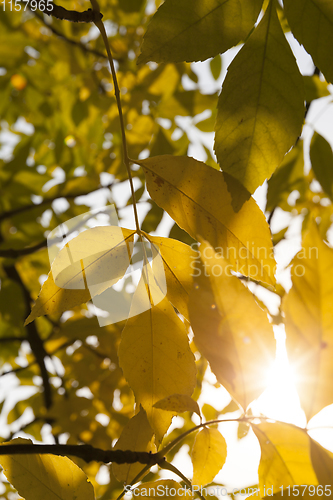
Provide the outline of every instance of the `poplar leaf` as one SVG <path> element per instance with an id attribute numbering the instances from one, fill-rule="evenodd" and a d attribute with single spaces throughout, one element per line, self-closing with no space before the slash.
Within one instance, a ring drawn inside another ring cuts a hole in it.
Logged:
<path id="1" fill-rule="evenodd" d="M 141 406 L 139 413 L 132 417 L 124 428 L 114 448 L 115 449 L 138 451 L 148 451 L 155 452 L 156 448 L 152 442 L 153 434 L 152 428 L 150 426 L 144 409 Z M 132 481 L 143 468 L 142 464 L 138 463 L 134 464 L 118 464 L 113 461 L 112 466 L 113 472 L 117 480 L 126 484 L 130 484 Z"/>
<path id="2" fill-rule="evenodd" d="M 224 52 L 242 40 L 244 40 L 252 28 L 260 12 L 262 0 L 166 0 L 159 8 L 152 19 L 145 34 L 141 53 L 138 59 L 138 64 L 145 63 L 149 61 L 162 62 L 168 62 L 195 61 L 204 60 Z"/>
<path id="3" fill-rule="evenodd" d="M 333 370 L 332 360 L 333 354 L 333 291 L 332 287 L 333 277 L 333 249 L 327 246 L 322 240 L 314 223 L 312 223 L 303 240 L 302 250 L 294 257 L 291 273 L 293 286 L 283 300 L 282 306 L 285 317 L 286 333 L 287 337 L 286 344 L 289 359 L 297 374 L 296 384 L 302 407 L 308 420 L 326 406 L 333 403 L 333 390 L 332 386 Z"/>
<path id="4" fill-rule="evenodd" d="M 94 500 L 94 490 L 85 473 L 74 463 L 69 458 L 65 457 L 50 455 L 27 454 L 18 455 L 0 455 L 0 464 L 3 468 L 3 471 L 8 480 L 25 500 Z M 12 444 L 33 444 L 30 439 L 18 438 L 1 445 Z"/>
<path id="5" fill-rule="evenodd" d="M 332 149 L 330 145 L 322 136 L 315 132 L 311 141 L 310 154 L 312 168 L 317 179 L 321 185 L 324 191 L 329 197 L 333 202 L 333 156 Z"/>
<path id="6" fill-rule="evenodd" d="M 227 446 L 224 438 L 218 430 L 214 428 L 208 428 L 204 427 L 196 436 L 192 451 L 193 476 L 192 483 L 193 486 L 203 486 L 212 482 L 225 463 L 227 455 Z"/>
<path id="7" fill-rule="evenodd" d="M 125 273 L 130 263 L 131 247 L 134 237 L 135 231 L 113 226 L 101 226 L 83 232 L 68 243 L 59 253 L 52 264 L 51 270 L 29 315 L 25 322 L 25 326 L 38 317 L 51 314 L 60 314 L 65 311 L 88 301 L 94 296 L 98 295 L 116 283 Z"/>
<path id="8" fill-rule="evenodd" d="M 170 411 L 178 413 L 182 413 L 186 411 L 193 412 L 197 414 L 201 417 L 200 409 L 197 402 L 193 400 L 190 396 L 179 394 L 174 394 L 163 399 L 159 401 L 154 404 L 154 408 L 158 408 L 163 410 Z"/>
<path id="9" fill-rule="evenodd" d="M 195 278 L 193 291 L 190 296 L 189 309 L 195 344 L 209 362 L 212 370 L 218 380 L 229 392 L 235 401 L 245 408 L 264 391 L 268 368 L 274 360 L 275 341 L 273 331 L 266 314 L 258 305 L 252 293 L 234 276 L 230 274 L 230 265 L 210 247 L 205 241 L 200 248 L 202 264 L 199 275 Z"/>
<path id="10" fill-rule="evenodd" d="M 252 193 L 272 174 L 290 148 L 294 145 L 301 132 L 304 116 L 304 84 L 292 52 L 285 38 L 277 16 L 275 0 L 271 0 L 262 20 L 229 66 L 227 75 L 223 84 L 223 90 L 219 98 L 216 125 L 215 150 L 221 169 L 237 179 Z"/>
<path id="11" fill-rule="evenodd" d="M 261 457 L 259 467 L 259 480 L 260 494 L 263 498 L 269 488 L 273 494 L 281 493 L 281 486 L 285 487 L 296 485 L 317 485 L 318 481 L 311 462 L 310 451 L 310 439 L 305 430 L 284 423 L 278 422 L 273 423 L 267 422 L 263 422 L 260 424 L 252 424 L 252 428 L 259 441 L 261 449 Z"/>
<path id="12" fill-rule="evenodd" d="M 305 48 L 310 54 L 315 64 L 324 75 L 327 81 L 333 83 L 333 54 L 332 50 L 333 42 L 333 3 L 329 0 L 284 0 L 284 7 L 286 16 L 290 27 L 295 37 Z"/>
<path id="13" fill-rule="evenodd" d="M 161 292 L 155 283 L 147 265 L 149 286 L 141 279 L 134 295 L 129 318 L 123 331 L 119 351 L 119 363 L 127 380 L 133 391 L 138 405 L 141 404 L 147 413 L 148 420 L 159 443 L 170 424 L 172 415 L 154 407 L 156 402 L 168 396 L 175 394 L 191 395 L 196 383 L 196 369 L 194 356 L 190 349 L 185 327 L 166 298 L 161 299 Z M 137 311 L 146 311 L 137 315 Z M 147 291 L 149 287 L 149 296 Z"/>
<path id="14" fill-rule="evenodd" d="M 223 252 L 232 264 L 234 270 L 258 280 L 264 281 L 270 284 L 274 284 L 275 264 L 269 227 L 263 214 L 255 202 L 241 185 L 235 181 L 232 187 L 232 196 L 222 173 L 190 157 L 179 157 L 168 155 L 164 155 L 137 161 L 145 173 L 148 191 L 153 200 L 170 214 L 179 226 L 194 238 L 201 236 Z"/>

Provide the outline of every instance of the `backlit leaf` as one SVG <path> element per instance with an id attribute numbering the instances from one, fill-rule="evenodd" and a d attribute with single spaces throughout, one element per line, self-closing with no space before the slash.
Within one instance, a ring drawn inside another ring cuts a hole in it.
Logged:
<path id="1" fill-rule="evenodd" d="M 254 201 L 239 183 L 235 181 L 233 186 L 227 185 L 223 174 L 192 158 L 165 155 L 138 161 L 143 168 L 145 173 L 148 191 L 155 202 L 167 211 L 177 224 L 194 238 L 200 236 L 209 241 L 211 245 L 223 251 L 235 270 L 259 280 L 273 284 L 275 265 L 269 228 L 263 214 Z M 228 192 L 231 187 L 233 196 Z"/>
<path id="2" fill-rule="evenodd" d="M 63 457 L 51 455 L 37 455 L 39 454 L 21 455 L 0 455 L 0 463 L 7 478 L 25 500 L 82 500 L 94 500 L 94 490 L 85 473 L 67 457 Z M 11 444 L 32 444 L 32 441 L 28 439 L 17 438 L 2 445 Z"/>
<path id="3" fill-rule="evenodd" d="M 223 86 L 223 90 L 219 98 L 217 119 L 216 123 L 215 150 L 221 169 L 235 177 L 252 193 L 272 174 L 287 152 L 294 144 L 301 131 L 304 115 L 304 91 L 302 77 L 298 69 L 295 59 L 282 31 L 275 8 L 275 0 L 271 0 L 262 20 L 230 65 Z"/>
<path id="4" fill-rule="evenodd" d="M 332 149 L 329 143 L 320 135 L 315 132 L 311 142 L 310 155 L 312 168 L 314 172 L 317 179 L 321 185 L 324 191 L 329 197 L 333 202 L 333 156 Z"/>
<path id="5" fill-rule="evenodd" d="M 318 443 L 312 439 L 310 439 L 311 460 L 318 479 L 319 485 L 331 485 L 332 481 L 333 473 L 333 453 L 328 450 L 324 448 Z"/>
<path id="6" fill-rule="evenodd" d="M 192 451 L 193 474 L 192 485 L 197 486 L 203 486 L 212 482 L 225 463 L 227 455 L 227 446 L 224 438 L 216 428 L 204 427 L 196 436 Z"/>
<path id="7" fill-rule="evenodd" d="M 130 261 L 130 246 L 134 237 L 134 231 L 122 228 L 109 226 L 101 226 L 82 232 L 61 250 L 52 264 L 51 270 L 45 282 L 29 316 L 26 320 L 25 326 L 38 317 L 48 314 L 60 314 L 90 300 L 94 296 L 100 294 L 121 278 L 126 271 Z"/>
<path id="8" fill-rule="evenodd" d="M 194 288 L 190 297 L 189 308 L 191 323 L 194 333 L 194 341 L 200 351 L 209 361 L 211 368 L 217 379 L 244 409 L 265 389 L 267 371 L 273 360 L 275 344 L 272 328 L 264 311 L 259 307 L 252 294 L 237 278 L 230 273 L 230 265 L 205 242 L 200 248 L 202 263 L 194 280 Z"/>
<path id="9" fill-rule="evenodd" d="M 124 428 L 119 439 L 114 447 L 115 450 L 120 449 L 125 451 L 130 449 L 134 451 L 147 451 L 156 452 L 156 447 L 152 444 L 153 432 L 150 426 L 145 412 L 141 406 L 139 413 L 130 419 L 128 423 Z M 128 485 L 143 468 L 142 464 L 118 464 L 113 462 L 112 466 L 113 472 L 117 480 Z"/>
<path id="10" fill-rule="evenodd" d="M 152 19 L 145 34 L 141 54 L 138 59 L 138 64 L 145 63 L 149 61 L 165 62 L 196 61 L 203 60 L 224 52 L 246 37 L 253 26 L 259 14 L 263 0 L 166 0 L 160 7 Z"/>
<path id="11" fill-rule="evenodd" d="M 259 441 L 261 449 L 261 457 L 259 467 L 259 483 L 261 496 L 264 497 L 268 489 L 273 493 L 281 493 L 281 486 L 285 487 L 296 485 L 314 485 L 318 484 L 317 478 L 312 466 L 310 454 L 310 439 L 305 430 L 283 423 L 277 422 L 273 423 L 267 422 L 263 422 L 260 424 L 252 425 L 253 430 Z"/>
<path id="12" fill-rule="evenodd" d="M 333 82 L 333 54 L 332 50 L 333 42 L 333 4 L 328 0 L 284 0 L 285 13 L 289 24 L 294 36 L 305 48 L 310 54 L 315 64 L 324 75 L 328 82 Z"/>
<path id="13" fill-rule="evenodd" d="M 332 283 L 333 279 L 333 249 L 328 247 L 322 240 L 314 223 L 313 222 L 304 237 L 302 249 L 294 258 L 291 272 L 293 285 L 283 301 L 287 338 L 286 342 L 289 359 L 296 372 L 296 383 L 302 407 L 309 419 L 327 405 L 333 403 L 333 393 L 331 381 L 333 376 L 332 358 L 333 354 L 333 313 L 332 309 L 333 295 Z"/>
<path id="14" fill-rule="evenodd" d="M 150 424 L 159 442 L 170 424 L 172 415 L 162 410 L 153 407 L 156 402 L 168 396 L 175 394 L 184 394 L 190 396 L 194 390 L 196 369 L 193 355 L 190 349 L 185 327 L 166 298 L 161 295 L 160 289 L 156 286 L 151 272 L 148 277 L 150 298 L 143 280 L 141 279 L 134 295 L 130 315 L 122 334 L 122 338 L 119 348 L 119 363 L 128 382 L 134 392 L 137 404 L 141 404 L 145 410 Z"/>
<path id="15" fill-rule="evenodd" d="M 163 261 L 164 267 L 165 278 L 167 286 L 167 298 L 185 318 L 189 320 L 188 305 L 189 294 L 192 288 L 193 283 L 192 272 L 192 264 L 196 257 L 196 252 L 190 246 L 176 240 L 169 238 L 162 238 L 155 236 L 145 235 L 150 242 L 157 247 Z M 164 278 L 158 276 L 159 269 L 154 269 L 154 275 L 157 282 Z"/>
<path id="16" fill-rule="evenodd" d="M 194 412 L 201 416 L 200 410 L 197 402 L 193 400 L 190 396 L 178 394 L 174 394 L 163 399 L 159 401 L 154 404 L 154 408 L 158 408 L 163 410 L 170 411 L 178 413 L 182 413 L 186 411 Z"/>

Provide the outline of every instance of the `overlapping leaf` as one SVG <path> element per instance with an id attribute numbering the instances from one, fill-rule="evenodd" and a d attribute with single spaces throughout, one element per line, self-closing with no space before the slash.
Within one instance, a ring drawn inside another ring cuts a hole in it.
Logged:
<path id="1" fill-rule="evenodd" d="M 282 31 L 276 11 L 275 0 L 271 0 L 262 20 L 230 65 L 219 99 L 216 125 L 215 150 L 221 169 L 235 177 L 252 193 L 271 175 L 300 134 L 304 116 L 304 89 L 302 77 L 297 67 L 295 59 Z"/>
<path id="2" fill-rule="evenodd" d="M 151 196 L 156 203 L 167 211 L 177 224 L 194 238 L 200 236 L 209 241 L 211 245 L 223 251 L 235 270 L 254 278 L 271 284 L 275 281 L 274 277 L 275 265 L 269 228 L 263 214 L 254 201 L 239 183 L 235 181 L 233 186 L 226 184 L 223 174 L 190 157 L 176 157 L 167 155 L 137 161 L 143 168 L 146 176 L 147 188 Z M 232 188 L 232 194 L 227 190 Z"/>
<path id="3" fill-rule="evenodd" d="M 149 61 L 164 62 L 196 61 L 203 60 L 224 52 L 246 37 L 255 23 L 260 11 L 263 0 L 166 0 L 160 7 L 152 19 L 145 34 L 141 54 L 138 59 L 138 63 L 144 63 Z"/>
<path id="4" fill-rule="evenodd" d="M 145 410 L 150 424 L 156 435 L 157 441 L 159 442 L 170 424 L 172 415 L 153 406 L 157 401 L 174 394 L 180 394 L 191 395 L 195 385 L 195 378 L 196 370 L 194 357 L 190 349 L 185 327 L 166 298 L 162 294 L 147 266 L 149 285 L 145 285 L 144 280 L 141 279 L 133 298 L 130 316 L 122 333 L 122 337 L 119 349 L 119 363 L 128 382 L 134 392 L 137 404 L 141 404 Z"/>
<path id="5" fill-rule="evenodd" d="M 0 455 L 0 463 L 8 480 L 26 500 L 45 500 L 46 498 L 50 500 L 74 500 L 78 499 L 87 500 L 94 500 L 94 490 L 85 473 L 74 463 L 66 457 L 50 455 L 21 455 L 18 454 L 14 455 Z M 11 444 L 32 444 L 31 440 L 25 439 L 17 438 L 2 445 Z"/>
<path id="6" fill-rule="evenodd" d="M 176 240 L 169 238 L 163 238 L 149 235 L 145 235 L 150 242 L 157 247 L 163 261 L 165 277 L 159 275 L 161 269 L 154 266 L 154 261 L 153 266 L 154 276 L 157 283 L 161 282 L 165 279 L 167 287 L 167 295 L 168 299 L 186 319 L 189 319 L 188 308 L 188 302 L 189 294 L 192 288 L 193 283 L 192 272 L 192 265 L 196 257 L 196 252 L 188 245 Z"/>
<path id="7" fill-rule="evenodd" d="M 259 483 L 261 496 L 264 497 L 268 489 L 273 493 L 281 493 L 281 487 L 297 485 L 317 485 L 318 481 L 312 465 L 310 453 L 310 439 L 305 430 L 286 424 L 277 422 L 273 423 L 263 422 L 260 424 L 252 425 L 253 430 L 259 441 L 261 449 L 261 456 L 259 468 Z"/>
<path id="8" fill-rule="evenodd" d="M 190 396 L 179 394 L 174 394 L 167 397 L 155 403 L 154 406 L 156 408 L 162 409 L 166 411 L 181 413 L 188 411 L 194 412 L 201 416 L 200 410 L 197 402 L 193 400 Z"/>
<path id="9" fill-rule="evenodd" d="M 227 455 L 227 446 L 224 438 L 220 432 L 215 428 L 205 427 L 197 435 L 192 450 L 193 475 L 192 484 L 195 486 L 203 486 L 212 482 L 225 463 Z"/>
<path id="10" fill-rule="evenodd" d="M 149 424 L 145 411 L 141 407 L 139 413 L 134 416 L 123 429 L 120 437 L 114 447 L 115 449 L 138 451 L 148 451 L 155 452 L 156 448 L 152 442 L 153 432 Z M 142 469 L 142 464 L 116 464 L 115 461 L 112 465 L 113 472 L 118 481 L 128 484 L 133 480 Z"/>
<path id="11" fill-rule="evenodd" d="M 103 226 L 90 229 L 81 233 L 67 244 L 59 253 L 53 263 L 48 278 L 43 285 L 40 293 L 25 324 L 28 324 L 36 318 L 48 314 L 59 314 L 81 304 L 110 287 L 122 277 L 129 265 L 131 253 L 130 245 L 133 241 L 135 231 L 111 226 Z"/>
<path id="12" fill-rule="evenodd" d="M 284 0 L 285 13 L 289 24 L 296 39 L 302 44 L 312 57 L 315 64 L 322 72 L 328 82 L 333 82 L 333 54 L 332 50 L 333 42 L 333 4 L 328 0 Z"/>
<path id="13" fill-rule="evenodd" d="M 314 172 L 317 179 L 321 185 L 324 191 L 329 197 L 333 202 L 333 156 L 332 149 L 329 143 L 320 135 L 315 132 L 311 142 L 310 155 L 312 168 Z"/>
<path id="14" fill-rule="evenodd" d="M 202 243 L 200 250 L 201 254 L 202 265 L 198 267 L 198 274 L 194 282 L 194 289 L 190 297 L 189 308 L 191 323 L 195 335 L 194 340 L 201 353 L 206 357 L 217 379 L 230 393 L 233 398 L 245 409 L 264 390 L 268 369 L 273 360 L 275 343 L 272 328 L 264 311 L 259 307 L 250 291 L 234 276 L 230 272 L 230 265 L 206 243 Z"/>
<path id="15" fill-rule="evenodd" d="M 333 249 L 330 248 L 321 240 L 314 222 L 304 237 L 302 249 L 293 260 L 292 277 L 293 286 L 283 301 L 287 339 L 287 348 L 289 359 L 296 369 L 297 377 L 296 382 L 302 406 L 308 418 L 312 417 L 324 407 L 333 403 L 333 391 L 331 382 L 333 375 L 332 357 L 333 353 L 333 313 L 332 309 L 333 297 Z"/>

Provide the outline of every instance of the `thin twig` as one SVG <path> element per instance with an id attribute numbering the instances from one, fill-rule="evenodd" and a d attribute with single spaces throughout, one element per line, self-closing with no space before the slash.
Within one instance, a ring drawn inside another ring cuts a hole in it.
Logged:
<path id="1" fill-rule="evenodd" d="M 133 202 L 133 206 L 136 228 L 139 235 L 140 233 L 140 227 L 137 210 L 135 193 L 131 171 L 130 166 L 130 162 L 128 154 L 126 137 L 124 119 L 123 115 L 119 89 L 115 67 L 110 47 L 104 25 L 102 21 L 98 16 L 100 9 L 97 0 L 91 0 L 93 10 L 96 14 L 96 19 L 94 23 L 100 32 L 106 49 L 111 70 L 112 78 L 114 86 L 114 91 L 117 104 L 120 124 L 122 139 L 123 159 L 127 172 L 130 184 L 131 194 Z"/>

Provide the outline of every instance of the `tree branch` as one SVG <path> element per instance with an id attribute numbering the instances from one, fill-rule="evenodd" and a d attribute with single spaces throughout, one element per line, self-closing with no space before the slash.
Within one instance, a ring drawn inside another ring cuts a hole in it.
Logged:
<path id="1" fill-rule="evenodd" d="M 82 459 L 88 463 L 94 461 L 106 463 L 114 462 L 119 464 L 130 463 L 134 463 L 138 462 L 152 466 L 164 462 L 164 457 L 157 453 L 139 452 L 128 450 L 104 450 L 88 445 L 67 445 L 57 444 L 53 445 L 33 444 L 10 444 L 2 443 L 0 446 L 0 455 L 33 454 L 50 454 L 60 456 L 74 456 Z"/>
<path id="2" fill-rule="evenodd" d="M 7 258 L 17 258 L 21 256 L 29 255 L 34 252 L 38 250 L 47 246 L 47 241 L 46 239 L 35 245 L 30 247 L 26 247 L 22 249 L 0 249 L 0 257 Z"/>
<path id="3" fill-rule="evenodd" d="M 46 409 L 50 408 L 52 404 L 52 392 L 47 370 L 45 364 L 45 358 L 49 356 L 44 347 L 43 341 L 40 337 L 34 321 L 26 326 L 27 338 L 40 370 L 44 388 L 44 398 Z M 30 293 L 25 286 L 15 266 L 7 266 L 4 268 L 8 277 L 19 285 L 23 293 L 27 314 L 29 314 L 31 303 Z"/>
<path id="4" fill-rule="evenodd" d="M 65 20 L 80 23 L 78 22 L 86 23 L 93 22 L 97 22 L 101 20 L 103 16 L 100 12 L 96 12 L 89 8 L 87 11 L 80 12 L 68 10 L 63 7 L 56 5 L 52 0 L 47 2 L 46 0 L 37 0 L 37 6 L 38 10 L 45 14 L 56 18 L 61 20 Z M 37 11 L 36 10 L 35 3 L 32 7 L 32 1 L 30 0 L 28 4 L 29 9 L 33 12 Z"/>

